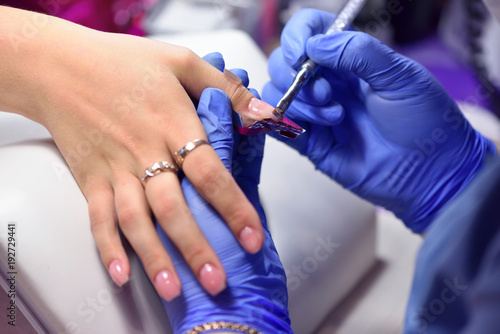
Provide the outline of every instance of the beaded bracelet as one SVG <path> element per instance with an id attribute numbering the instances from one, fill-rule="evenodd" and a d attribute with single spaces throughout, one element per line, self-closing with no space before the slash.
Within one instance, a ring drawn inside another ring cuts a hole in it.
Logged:
<path id="1" fill-rule="evenodd" d="M 262 333 L 246 325 L 241 324 L 232 322 L 222 321 L 215 321 L 203 324 L 195 327 L 187 332 L 187 334 L 197 334 L 209 331 L 225 329 L 228 330 L 236 332 L 234 333 L 257 334 L 262 334 Z"/>

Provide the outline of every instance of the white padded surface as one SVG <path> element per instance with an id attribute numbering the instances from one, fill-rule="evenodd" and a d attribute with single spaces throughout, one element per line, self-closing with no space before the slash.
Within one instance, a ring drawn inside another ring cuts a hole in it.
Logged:
<path id="1" fill-rule="evenodd" d="M 19 116 L 0 112 L 0 264 L 5 275 L 7 228 L 9 222 L 17 222 L 17 254 L 18 288 L 25 302 L 46 331 L 77 333 L 72 328 L 80 329 L 82 333 L 170 333 L 164 329 L 168 324 L 159 300 L 133 255 L 131 283 L 125 289 L 118 289 L 113 285 L 101 263 L 90 233 L 86 202 L 77 185 L 45 129 Z M 290 311 L 295 333 L 310 333 L 371 266 L 375 256 L 375 219 L 373 208 L 345 191 L 314 169 L 307 160 L 278 142 L 268 138 L 263 166 L 261 186 L 262 199 L 280 256 L 289 275 Z M 251 86 L 260 89 L 267 80 L 265 57 L 246 34 L 235 31 L 221 31 L 212 33 L 159 38 L 176 44 L 188 46 L 201 55 L 214 51 L 224 54 L 228 68 L 243 67 L 250 73 Z M 323 246 L 330 241 L 330 247 Z"/>
<path id="2" fill-rule="evenodd" d="M 0 113 L 0 127 L 8 129 L 10 143 L 17 137 L 17 143 L 0 145 L 0 217 L 1 227 L 0 236 L 2 273 L 5 273 L 6 259 L 7 223 L 16 222 L 16 249 L 17 289 L 20 296 L 38 319 L 45 332 L 54 333 L 166 333 L 163 329 L 169 326 L 164 314 L 160 299 L 152 288 L 134 256 L 132 265 L 131 284 L 121 289 L 113 284 L 100 261 L 90 230 L 86 202 L 64 161 L 44 128 L 19 116 Z M 28 140 L 22 140 L 23 129 L 29 129 Z"/>
<path id="3" fill-rule="evenodd" d="M 311 333 L 341 300 L 357 283 L 375 261 L 375 240 L 376 235 L 375 212 L 372 206 L 343 189 L 319 171 L 315 171 L 312 164 L 280 142 L 268 137 L 265 153 L 261 183 L 261 195 L 271 230 L 287 274 L 289 297 L 289 309 L 293 328 L 296 333 Z"/>

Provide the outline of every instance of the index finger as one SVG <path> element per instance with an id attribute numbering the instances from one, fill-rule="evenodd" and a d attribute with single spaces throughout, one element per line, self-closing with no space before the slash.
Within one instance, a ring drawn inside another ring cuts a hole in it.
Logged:
<path id="1" fill-rule="evenodd" d="M 176 66 L 176 76 L 181 84 L 192 97 L 199 99 L 203 91 L 207 88 L 216 88 L 225 92 L 230 99 L 233 110 L 240 114 L 254 120 L 262 120 L 267 118 L 271 118 L 278 121 L 277 117 L 273 115 L 274 107 L 258 99 L 249 91 L 238 77 L 229 71 L 222 72 L 186 48 L 182 57 L 181 55 L 179 66 Z"/>

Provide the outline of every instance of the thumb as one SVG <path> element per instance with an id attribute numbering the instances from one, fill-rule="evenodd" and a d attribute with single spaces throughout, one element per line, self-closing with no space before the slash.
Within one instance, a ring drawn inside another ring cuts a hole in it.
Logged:
<path id="1" fill-rule="evenodd" d="M 200 98 L 197 111 L 200 119 L 205 129 L 209 141 L 212 147 L 219 156 L 226 168 L 230 171 L 231 167 L 233 146 L 233 133 L 232 112 L 231 103 L 227 95 L 222 91 L 217 89 L 209 88 L 204 91 Z"/>
<path id="2" fill-rule="evenodd" d="M 309 39 L 306 47 L 309 57 L 318 64 L 337 71 L 345 71 L 352 72 L 369 84 L 372 89 L 384 97 L 392 99 L 408 98 L 415 95 L 415 90 L 407 87 L 417 88 L 419 84 L 423 86 L 429 84 L 430 75 L 420 66 L 408 59 L 398 54 L 381 42 L 365 33 L 348 31 L 328 35 L 318 35 Z M 383 93 L 390 93 L 385 97 Z"/>

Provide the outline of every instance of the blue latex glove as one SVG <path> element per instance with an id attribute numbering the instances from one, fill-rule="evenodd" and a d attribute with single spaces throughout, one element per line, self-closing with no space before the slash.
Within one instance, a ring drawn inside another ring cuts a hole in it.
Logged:
<path id="1" fill-rule="evenodd" d="M 426 230 L 437 213 L 467 185 L 481 167 L 486 156 L 496 154 L 493 143 L 474 130 L 463 116 L 455 103 L 433 76 L 418 64 L 398 54 L 377 40 L 363 33 L 348 31 L 328 36 L 319 34 L 334 21 L 334 16 L 317 10 L 303 10 L 295 15 L 286 26 L 281 37 L 282 46 L 270 56 L 269 69 L 272 80 L 263 90 L 263 99 L 269 103 L 276 104 L 292 81 L 296 67 L 308 57 L 323 67 L 319 76 L 304 89 L 285 115 L 308 130 L 295 141 L 277 137 L 310 158 L 316 167 L 361 197 L 392 211 L 415 232 L 420 233 Z"/>
<path id="2" fill-rule="evenodd" d="M 285 273 L 266 225 L 263 250 L 255 254 L 249 254 L 242 248 L 218 213 L 201 197 L 188 179 L 184 178 L 181 183 L 187 203 L 196 221 L 221 260 L 227 275 L 227 288 L 217 296 L 213 297 L 206 293 L 180 254 L 159 226 L 156 230 L 175 265 L 182 284 L 182 295 L 170 302 L 163 302 L 172 326 L 174 333 L 183 333 L 197 325 L 214 321 L 229 321 L 245 324 L 264 333 L 291 333 L 287 307 L 287 295 Z M 262 223 L 266 224 L 265 216 L 259 201 L 258 187 L 264 142 L 264 136 L 241 137 L 233 132 L 232 113 L 230 101 L 223 91 L 213 89 L 208 89 L 203 92 L 198 105 L 198 113 L 207 133 L 209 141 L 228 169 L 232 170 L 233 176 L 259 213 Z M 219 69 L 223 69 L 224 63 L 217 62 L 221 55 L 207 59 Z M 248 83 L 245 71 L 234 71 L 243 76 L 243 82 Z"/>

